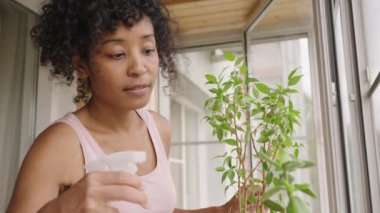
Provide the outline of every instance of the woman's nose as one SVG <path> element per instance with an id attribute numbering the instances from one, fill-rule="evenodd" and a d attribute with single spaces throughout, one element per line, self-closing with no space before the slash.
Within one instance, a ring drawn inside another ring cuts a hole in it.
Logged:
<path id="1" fill-rule="evenodd" d="M 146 72 L 147 72 L 147 68 L 145 65 L 143 55 L 139 53 L 133 53 L 135 54 L 131 54 L 129 58 L 129 64 L 127 72 L 128 77 L 129 76 L 138 76 Z"/>

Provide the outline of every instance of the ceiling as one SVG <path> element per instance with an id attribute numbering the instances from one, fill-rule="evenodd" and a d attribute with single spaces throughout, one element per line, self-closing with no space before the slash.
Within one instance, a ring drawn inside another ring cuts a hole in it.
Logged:
<path id="1" fill-rule="evenodd" d="M 312 0 L 218 0 L 164 0 L 173 18 L 178 24 L 183 46 L 198 46 L 212 44 L 222 43 L 241 40 L 243 33 L 257 16 L 259 17 L 260 12 L 266 8 L 264 14 L 257 23 L 252 31 L 258 35 L 267 35 L 280 32 L 288 32 L 296 30 L 302 30 L 312 25 Z"/>

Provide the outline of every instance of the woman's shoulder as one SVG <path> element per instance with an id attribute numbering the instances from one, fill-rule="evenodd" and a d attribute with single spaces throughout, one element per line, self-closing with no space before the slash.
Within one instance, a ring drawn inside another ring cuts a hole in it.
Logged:
<path id="1" fill-rule="evenodd" d="M 56 150 L 68 149 L 72 148 L 76 146 L 76 144 L 79 145 L 78 139 L 73 129 L 68 125 L 62 122 L 56 122 L 51 125 L 39 134 L 32 145 L 31 150 L 36 149 L 40 150 L 41 151 L 45 150 L 49 150 L 49 152 Z"/>
<path id="2" fill-rule="evenodd" d="M 27 171 L 31 168 L 38 168 L 40 172 L 47 171 L 51 174 L 56 176 L 58 182 L 65 182 L 72 178 L 76 172 L 76 168 L 80 168 L 81 162 L 83 162 L 80 144 L 77 137 L 71 127 L 63 123 L 54 123 L 43 131 L 35 140 L 24 159 L 23 166 Z"/>
<path id="3" fill-rule="evenodd" d="M 82 161 L 80 145 L 76 145 L 75 136 L 68 126 L 62 123 L 57 123 L 50 126 L 41 133 L 36 139 L 29 150 L 23 162 L 16 182 L 15 189 L 10 206 L 10 208 L 19 208 L 21 209 L 27 206 L 39 209 L 43 203 L 54 198 L 58 195 L 61 186 L 68 186 L 77 182 L 84 174 L 83 166 L 79 163 Z M 18 203 L 23 203 L 22 206 L 16 204 Z M 36 197 L 36 193 L 39 195 Z"/>
<path id="4" fill-rule="evenodd" d="M 168 119 L 156 112 L 152 110 L 146 110 L 152 117 L 156 123 L 156 125 L 161 125 L 165 127 L 166 127 L 170 124 L 168 120 Z"/>

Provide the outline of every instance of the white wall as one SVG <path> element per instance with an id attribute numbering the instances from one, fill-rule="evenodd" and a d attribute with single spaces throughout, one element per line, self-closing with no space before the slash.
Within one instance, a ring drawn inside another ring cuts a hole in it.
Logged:
<path id="1" fill-rule="evenodd" d="M 66 112 L 75 110 L 76 106 L 72 101 L 76 93 L 76 85 L 74 81 L 72 86 L 68 87 L 64 85 L 58 81 L 54 80 L 55 81 L 50 80 L 48 69 L 47 67 L 39 67 L 38 85 L 37 106 L 36 129 L 36 136 L 38 134 L 55 120 L 63 116 Z M 20 4 L 37 13 L 38 13 L 42 0 L 12 0 Z"/>
<path id="2" fill-rule="evenodd" d="M 70 111 L 74 111 L 76 109 L 76 105 L 72 102 L 76 94 L 76 84 L 74 80 L 70 88 L 58 80 L 51 80 L 48 67 L 39 67 L 38 86 L 37 105 L 36 128 L 36 136 L 54 121 L 62 116 L 66 113 Z"/>
<path id="3" fill-rule="evenodd" d="M 182 53 L 179 57 L 179 70 L 189 79 L 194 83 L 201 89 L 205 91 L 207 91 L 207 90 L 204 86 L 206 82 L 205 77 L 204 79 L 204 74 L 212 72 L 212 67 L 210 61 L 210 51 L 204 51 L 194 52 L 190 52 Z"/>
<path id="4" fill-rule="evenodd" d="M 205 74 L 211 74 L 218 75 L 223 69 L 225 67 L 230 64 L 224 60 L 218 61 L 214 61 L 217 59 L 213 59 L 211 49 L 208 50 L 182 53 L 179 57 L 179 70 L 189 79 L 202 90 L 208 94 L 210 94 L 208 85 L 205 85 L 206 81 Z M 220 56 L 221 58 L 224 56 Z M 213 57 L 216 58 L 216 56 Z"/>
<path id="5" fill-rule="evenodd" d="M 12 0 L 16 2 L 17 2 L 33 11 L 37 13 L 38 13 L 40 4 L 41 4 L 42 0 Z"/>

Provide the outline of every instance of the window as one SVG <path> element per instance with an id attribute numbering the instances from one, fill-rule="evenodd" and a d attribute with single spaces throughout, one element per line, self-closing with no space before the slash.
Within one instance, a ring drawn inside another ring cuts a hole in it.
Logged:
<path id="1" fill-rule="evenodd" d="M 380 80 L 380 39 L 379 41 L 380 33 L 380 28 L 377 20 L 380 20 L 380 1 L 375 1 L 363 0 L 362 3 L 362 13 L 363 22 L 365 45 L 367 60 L 367 70 L 369 77 L 369 89 L 368 94 L 371 98 L 374 118 L 374 129 L 376 142 L 377 164 L 379 166 L 378 171 L 380 171 L 380 117 L 376 109 L 380 109 L 380 86 L 379 88 Z M 377 177 L 380 181 L 380 172 Z"/>
<path id="2" fill-rule="evenodd" d="M 315 128 L 316 123 L 314 117 L 314 111 L 316 111 L 314 101 L 313 89 L 316 89 L 315 84 L 312 90 L 312 80 L 314 76 L 311 75 L 309 50 L 309 40 L 307 37 L 291 38 L 282 37 L 281 39 L 264 41 L 262 39 L 258 44 L 252 39 L 248 51 L 248 59 L 249 69 L 253 71 L 254 76 L 264 82 L 274 86 L 277 84 L 286 86 L 288 74 L 294 69 L 298 68 L 298 74 L 304 75 L 297 87 L 298 93 L 292 96 L 294 105 L 301 113 L 300 125 L 295 125 L 295 131 L 293 135 L 293 140 L 302 143 L 305 147 L 300 151 L 302 159 L 309 160 L 315 162 L 320 161 L 319 165 L 324 165 L 323 158 L 318 160 L 317 151 L 317 146 L 321 143 L 317 138 Z M 297 171 L 296 178 L 301 182 L 307 182 L 311 183 L 314 190 L 318 191 L 319 197 L 328 192 L 319 189 L 319 179 L 321 178 L 316 166 L 310 169 Z M 320 212 L 318 200 L 314 199 L 308 199 L 312 206 L 312 212 Z M 325 168 L 320 166 L 319 171 Z M 307 200 L 307 196 L 303 197 Z"/>
<path id="3" fill-rule="evenodd" d="M 222 154 L 227 147 L 217 142 L 211 135 L 212 130 L 201 120 L 204 115 L 203 108 L 204 99 L 200 99 L 196 94 L 207 94 L 204 77 L 206 73 L 216 74 L 226 66 L 223 56 L 223 51 L 228 50 L 238 55 L 247 54 L 249 70 L 253 70 L 255 76 L 266 83 L 279 84 L 286 83 L 287 75 L 296 67 L 304 76 L 298 88 L 302 92 L 293 99 L 302 113 L 302 122 L 294 135 L 295 139 L 304 143 L 305 147 L 301 152 L 306 159 L 314 161 L 317 165 L 311 169 L 299 171 L 296 178 L 304 182 L 311 182 L 315 190 L 319 195 L 318 199 L 309 199 L 313 212 L 328 212 L 326 176 L 323 136 L 318 130 L 322 128 L 318 118 L 320 111 L 316 100 L 319 89 L 316 72 L 313 49 L 313 24 L 312 1 L 303 1 L 302 5 L 294 9 L 291 4 L 285 4 L 279 1 L 268 7 L 251 31 L 247 32 L 247 53 L 238 45 L 229 44 L 225 46 L 211 46 L 200 49 L 184 51 L 179 58 L 180 76 L 179 88 L 175 87 L 176 93 L 172 98 L 170 106 L 170 118 L 172 129 L 172 141 L 171 162 L 173 177 L 176 184 L 178 197 L 177 207 L 190 209 L 223 204 L 226 200 L 221 182 L 221 174 L 214 170 L 223 163 L 214 158 L 214 156 Z M 192 95 L 184 93 L 195 90 L 199 92 Z M 234 193 L 227 191 L 227 199 Z M 209 133 L 204 134 L 198 131 L 201 130 Z"/>
<path id="4" fill-rule="evenodd" d="M 380 5 L 375 0 L 351 1 L 336 0 L 332 1 L 316 1 L 308 0 L 291 4 L 287 0 L 281 1 L 267 1 L 267 6 L 254 17 L 250 26 L 246 26 L 244 38 L 245 46 L 243 52 L 241 48 L 208 46 L 200 50 L 183 52 L 180 62 L 182 72 L 181 77 L 193 83 L 193 87 L 183 86 L 186 90 L 195 90 L 207 92 L 203 89 L 202 78 L 206 72 L 213 72 L 215 66 L 221 65 L 219 53 L 221 48 L 247 54 L 248 65 L 257 78 L 271 84 L 285 83 L 287 74 L 296 67 L 304 76 L 298 90 L 303 91 L 294 98 L 294 102 L 303 114 L 303 119 L 294 136 L 298 140 L 305 143 L 303 155 L 316 163 L 315 167 L 297 175 L 297 178 L 311 182 L 318 195 L 318 200 L 310 200 L 313 212 L 378 212 L 380 195 L 380 117 L 375 109 L 380 108 L 379 65 L 379 28 L 376 21 L 380 18 L 378 13 Z M 192 165 L 200 165 L 203 146 L 209 149 L 218 143 L 207 137 L 202 141 L 199 136 L 200 123 L 195 123 L 195 118 L 200 119 L 204 114 L 196 103 L 203 103 L 202 99 L 189 101 L 190 95 L 181 94 L 171 100 L 172 113 L 170 118 L 176 132 L 172 155 L 173 176 L 178 185 L 181 198 L 179 207 L 192 208 L 208 206 L 200 200 L 192 197 L 202 192 L 202 181 L 210 183 L 214 178 L 207 180 L 199 176 L 203 168 L 213 169 L 210 164 L 202 168 Z M 218 196 L 222 197 L 220 185 L 207 189 Z M 221 151 L 225 148 L 219 146 L 212 149 Z M 214 203 L 209 200 L 209 205 L 217 205 L 223 201 Z M 188 138 L 187 131 L 192 132 L 192 137 Z M 189 129 L 189 125 L 198 129 Z M 187 158 L 190 154 L 194 158 Z"/>
<path id="5" fill-rule="evenodd" d="M 205 116 L 203 105 L 209 94 L 205 85 L 206 81 L 204 77 L 206 73 L 218 74 L 227 63 L 223 56 L 222 49 L 236 51 L 242 54 L 242 49 L 238 46 L 232 46 L 227 48 L 223 47 L 208 47 L 202 50 L 192 50 L 181 53 L 179 57 L 179 64 L 180 72 L 178 82 L 175 87 L 170 102 L 170 117 L 172 137 L 170 159 L 172 171 L 172 176 L 176 186 L 177 194 L 177 207 L 189 209 L 193 209 L 224 204 L 235 192 L 229 191 L 225 194 L 223 185 L 221 181 L 221 174 L 214 169 L 222 165 L 222 159 L 214 157 L 224 154 L 227 147 L 222 143 L 218 142 L 216 138 L 212 135 L 212 130 L 208 123 L 202 118 Z"/>
<path id="6" fill-rule="evenodd" d="M 284 86 L 287 82 L 287 76 L 293 69 L 298 69 L 298 73 L 304 75 L 297 87 L 298 93 L 292 97 L 295 107 L 300 110 L 301 114 L 300 125 L 296 127 L 293 139 L 303 144 L 304 148 L 300 150 L 301 158 L 315 162 L 316 166 L 306 170 L 299 170 L 296 175 L 296 179 L 301 182 L 309 182 L 318 195 L 318 199 L 310 199 L 305 196 L 311 207 L 312 212 L 329 212 L 327 200 L 328 194 L 326 174 L 325 146 L 323 143 L 323 135 L 318 130 L 323 128 L 320 123 L 319 115 L 321 110 L 317 102 L 319 91 L 318 76 L 314 58 L 314 40 L 313 8 L 312 1 L 306 0 L 307 1 L 297 2 L 297 7 L 285 1 L 274 1 L 258 20 L 253 22 L 253 27 L 246 32 L 248 61 L 249 70 L 253 70 L 253 74 L 260 80 L 272 85 L 279 84 Z"/>
<path id="7" fill-rule="evenodd" d="M 380 29 L 378 26 L 378 21 L 380 17 L 379 11 L 380 9 L 380 2 L 375 0 L 364 0 L 359 2 L 353 1 L 353 12 L 355 32 L 357 58 L 358 62 L 358 74 L 360 82 L 362 109 L 364 131 L 364 135 L 366 140 L 366 152 L 371 199 L 372 211 L 376 212 L 380 211 L 380 203 L 378 202 L 380 199 L 380 117 L 378 114 L 378 110 L 380 107 L 380 61 L 379 57 L 380 53 L 380 43 L 379 39 L 380 33 Z"/>

